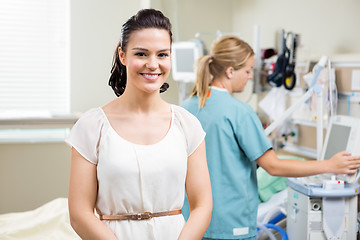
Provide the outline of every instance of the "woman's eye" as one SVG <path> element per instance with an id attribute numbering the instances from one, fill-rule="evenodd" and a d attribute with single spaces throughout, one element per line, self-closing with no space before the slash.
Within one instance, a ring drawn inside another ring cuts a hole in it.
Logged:
<path id="1" fill-rule="evenodd" d="M 139 52 L 134 54 L 137 56 L 146 56 L 146 54 L 142 52 Z"/>
<path id="2" fill-rule="evenodd" d="M 157 56 L 162 57 L 168 57 L 170 55 L 166 53 L 161 53 Z"/>

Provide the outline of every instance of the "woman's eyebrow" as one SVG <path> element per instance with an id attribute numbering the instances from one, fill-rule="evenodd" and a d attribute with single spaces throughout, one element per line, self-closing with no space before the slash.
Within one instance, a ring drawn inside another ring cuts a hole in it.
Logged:
<path id="1" fill-rule="evenodd" d="M 143 48 L 139 47 L 135 47 L 131 49 L 134 51 L 148 51 L 150 50 Z"/>
<path id="2" fill-rule="evenodd" d="M 150 50 L 143 48 L 139 47 L 135 47 L 131 49 L 134 51 L 148 51 Z M 162 49 L 157 52 L 164 52 L 171 51 L 170 48 L 165 48 L 167 49 Z"/>

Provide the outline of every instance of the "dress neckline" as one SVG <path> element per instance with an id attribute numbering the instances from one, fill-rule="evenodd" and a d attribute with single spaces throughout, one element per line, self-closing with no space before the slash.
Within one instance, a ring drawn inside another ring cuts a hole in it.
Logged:
<path id="1" fill-rule="evenodd" d="M 140 144 L 132 142 L 126 139 L 120 135 L 119 134 L 112 126 L 102 107 L 98 107 L 99 110 L 102 114 L 104 119 L 110 130 L 111 131 L 119 138 L 125 142 L 126 142 L 132 145 L 140 147 L 149 147 L 157 145 L 163 142 L 167 138 L 171 131 L 173 127 L 174 122 L 174 118 L 175 114 L 174 113 L 174 109 L 173 104 L 170 104 L 171 114 L 170 126 L 167 132 L 163 138 L 156 142 L 151 144 Z"/>

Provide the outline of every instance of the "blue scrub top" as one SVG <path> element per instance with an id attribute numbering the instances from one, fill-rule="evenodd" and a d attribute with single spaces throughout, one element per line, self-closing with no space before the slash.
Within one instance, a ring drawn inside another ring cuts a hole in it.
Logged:
<path id="1" fill-rule="evenodd" d="M 256 114 L 249 105 L 242 102 L 231 96 L 231 94 L 224 89 L 211 87 L 211 92 L 204 108 L 199 108 L 197 95 L 184 101 L 183 107 L 197 117 L 206 133 L 205 141 L 206 145 L 206 153 L 211 182 L 213 198 L 213 208 L 211 222 L 204 237 L 219 239 L 242 239 L 256 236 L 256 225 L 258 202 L 258 196 L 256 172 L 256 160 L 268 150 L 272 147 L 264 132 L 262 125 Z M 189 208 L 187 199 L 185 199 L 183 210 L 184 217 L 187 219 L 189 215 Z"/>

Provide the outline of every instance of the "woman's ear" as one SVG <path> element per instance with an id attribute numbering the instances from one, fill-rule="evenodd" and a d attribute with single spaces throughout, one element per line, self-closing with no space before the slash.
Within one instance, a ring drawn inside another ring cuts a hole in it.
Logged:
<path id="1" fill-rule="evenodd" d="M 126 66 L 125 61 L 125 52 L 121 49 L 123 48 L 119 47 L 118 50 L 119 59 L 121 63 L 125 66 Z"/>
<path id="2" fill-rule="evenodd" d="M 229 67 L 225 70 L 225 74 L 228 79 L 231 79 L 233 77 L 233 73 L 234 69 L 233 67 Z"/>

